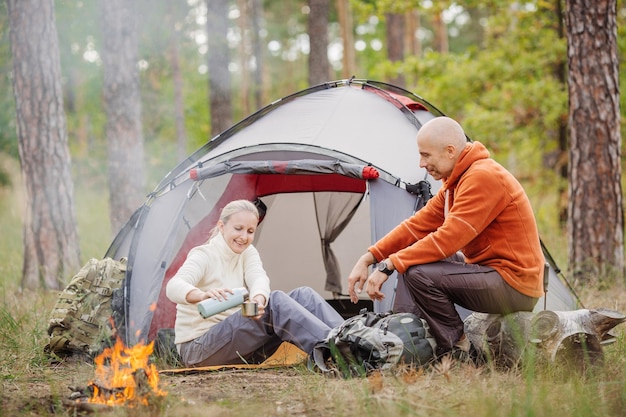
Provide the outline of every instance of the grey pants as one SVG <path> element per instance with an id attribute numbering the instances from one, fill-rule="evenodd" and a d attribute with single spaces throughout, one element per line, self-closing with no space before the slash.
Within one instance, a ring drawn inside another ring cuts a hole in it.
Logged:
<path id="1" fill-rule="evenodd" d="M 411 266 L 404 275 L 399 276 L 396 295 L 393 310 L 399 312 L 411 312 L 423 318 L 429 325 L 431 333 L 437 341 L 437 355 L 450 351 L 464 332 L 463 323 L 456 309 L 455 304 L 473 311 L 496 314 L 505 314 L 517 311 L 532 311 L 538 299 L 524 295 L 508 285 L 494 269 L 484 266 L 451 261 L 441 261 L 433 263 Z"/>
<path id="2" fill-rule="evenodd" d="M 214 326 L 202 336 L 180 345 L 179 350 L 183 363 L 187 366 L 204 366 L 249 363 L 260 363 L 273 354 L 283 341 L 290 342 L 309 354 L 317 342 L 326 338 L 330 330 L 344 321 L 341 315 L 316 292 L 309 287 L 300 287 L 288 293 L 280 291 L 271 291 L 264 315 L 258 319 L 249 318 L 236 313 Z"/>

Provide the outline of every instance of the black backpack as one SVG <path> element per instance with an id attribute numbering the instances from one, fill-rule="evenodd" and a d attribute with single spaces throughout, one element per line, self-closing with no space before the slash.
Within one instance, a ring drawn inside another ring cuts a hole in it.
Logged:
<path id="1" fill-rule="evenodd" d="M 323 373 L 341 376 L 345 378 L 353 376 L 363 376 L 374 370 L 386 370 L 400 364 L 425 365 L 434 358 L 435 339 L 428 333 L 428 327 L 425 321 L 411 313 L 395 313 L 389 312 L 379 313 L 369 312 L 362 310 L 359 314 L 346 320 L 340 325 L 332 329 L 326 339 L 315 346 L 309 362 L 309 368 Z"/>

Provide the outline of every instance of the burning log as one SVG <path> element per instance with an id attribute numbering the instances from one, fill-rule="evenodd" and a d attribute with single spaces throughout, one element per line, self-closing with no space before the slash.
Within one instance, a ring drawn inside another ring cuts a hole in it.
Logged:
<path id="1" fill-rule="evenodd" d="M 95 368 L 96 380 L 91 382 L 84 388 L 69 388 L 73 391 L 70 397 L 75 408 L 85 411 L 95 411 L 101 405 L 107 406 L 124 405 L 132 407 L 140 405 L 146 406 L 155 404 L 157 399 L 168 394 L 158 388 L 158 372 L 154 364 L 148 363 L 153 350 L 153 342 L 146 346 L 141 343 L 132 347 L 125 347 L 121 340 L 118 338 L 114 346 L 106 349 L 95 358 Z"/>
<path id="2" fill-rule="evenodd" d="M 150 403 L 149 399 L 154 395 L 146 370 L 141 368 L 131 373 L 131 378 L 125 386 L 110 386 L 99 384 L 95 382 L 90 382 L 87 388 L 89 395 L 89 399 L 96 403 L 96 399 L 100 399 L 105 403 L 111 403 L 115 404 L 124 403 L 131 401 L 136 398 L 141 399 L 145 399 L 145 401 L 140 400 L 141 403 Z"/>
<path id="3" fill-rule="evenodd" d="M 524 351 L 531 346 L 535 347 L 541 359 L 551 362 L 564 362 L 583 369 L 588 365 L 599 363 L 603 360 L 603 346 L 616 340 L 611 332 L 614 327 L 626 320 L 626 316 L 618 312 L 607 309 L 581 309 L 572 311 L 542 311 L 538 313 L 518 312 L 503 316 L 490 314 L 474 313 L 465 319 L 465 329 L 467 336 L 479 353 L 491 361 L 498 368 L 514 368 L 522 362 Z"/>

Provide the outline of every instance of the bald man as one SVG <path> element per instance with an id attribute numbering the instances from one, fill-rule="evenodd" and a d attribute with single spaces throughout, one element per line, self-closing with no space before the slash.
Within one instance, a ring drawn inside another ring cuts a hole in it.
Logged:
<path id="1" fill-rule="evenodd" d="M 398 270 L 398 282 L 393 310 L 397 312 L 412 312 L 426 320 L 437 343 L 437 354 L 469 352 L 470 344 L 464 333 L 463 323 L 456 309 L 455 304 L 476 312 L 505 314 L 516 311 L 532 311 L 539 297 L 543 295 L 543 266 L 545 262 L 531 205 L 521 185 L 508 171 L 490 157 L 488 150 L 479 142 L 468 142 L 461 126 L 450 117 L 437 117 L 424 124 L 417 134 L 417 143 L 420 154 L 420 167 L 425 168 L 434 179 L 443 181 L 442 189 L 423 208 L 397 226 L 372 246 L 358 260 L 348 278 L 348 289 L 352 302 L 356 303 L 364 286 L 369 297 L 375 301 L 385 298 L 380 288 L 394 270 Z M 375 263 L 379 264 L 368 278 L 368 267 Z"/>

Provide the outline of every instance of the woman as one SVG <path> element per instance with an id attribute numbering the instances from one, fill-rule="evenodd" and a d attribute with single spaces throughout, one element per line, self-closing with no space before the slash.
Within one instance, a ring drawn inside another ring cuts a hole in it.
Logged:
<path id="1" fill-rule="evenodd" d="M 310 354 L 316 343 L 326 338 L 330 329 L 343 322 L 342 318 L 319 294 L 306 287 L 296 289 L 287 294 L 281 291 L 270 291 L 270 283 L 257 250 L 252 244 L 259 220 L 259 214 L 255 205 L 247 200 L 235 200 L 226 205 L 221 212 L 219 220 L 207 243 L 191 250 L 185 262 L 167 285 L 167 297 L 178 305 L 175 326 L 175 343 L 185 366 L 201 366 L 243 363 L 259 363 L 271 356 L 284 340 L 290 342 Z M 223 299 L 233 293 L 232 288 L 247 287 L 251 300 L 259 304 L 258 316 L 252 318 L 241 316 L 237 307 L 204 319 L 197 310 L 197 303 L 209 298 Z"/>

